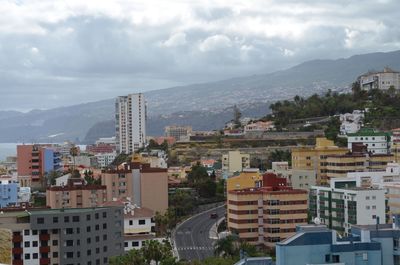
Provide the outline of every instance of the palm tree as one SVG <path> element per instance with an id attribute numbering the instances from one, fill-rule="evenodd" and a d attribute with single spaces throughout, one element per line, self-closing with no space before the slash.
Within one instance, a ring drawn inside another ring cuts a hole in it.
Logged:
<path id="1" fill-rule="evenodd" d="M 75 171 L 75 158 L 79 153 L 79 147 L 78 147 L 74 145 L 74 146 L 70 148 L 70 154 L 73 158 L 73 168 Z"/>

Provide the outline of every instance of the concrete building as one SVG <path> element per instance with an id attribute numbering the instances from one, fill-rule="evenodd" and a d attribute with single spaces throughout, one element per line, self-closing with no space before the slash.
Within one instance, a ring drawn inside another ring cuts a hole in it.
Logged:
<path id="1" fill-rule="evenodd" d="M 110 257 L 123 254 L 123 209 L 120 207 L 104 207 L 100 208 L 64 209 L 48 209 L 21 211 L 3 212 L 0 216 L 0 228 L 11 231 L 11 237 L 9 241 L 11 245 L 11 263 L 15 265 L 45 265 L 50 264 L 54 265 L 69 264 L 108 264 Z"/>
<path id="2" fill-rule="evenodd" d="M 10 176 L 0 176 L 0 208 L 8 207 L 10 206 L 14 206 L 18 204 L 18 197 L 19 185 L 18 181 Z"/>
<path id="3" fill-rule="evenodd" d="M 116 110 L 115 114 L 116 126 L 116 141 L 117 153 L 122 153 L 129 154 L 144 146 L 146 141 L 146 104 L 144 96 L 142 93 L 130 94 L 126 96 L 117 97 L 115 106 Z"/>
<path id="4" fill-rule="evenodd" d="M 229 191 L 227 195 L 228 229 L 231 233 L 238 235 L 240 239 L 254 245 L 263 245 L 269 248 L 273 248 L 276 242 L 280 242 L 294 234 L 296 225 L 307 223 L 307 191 L 293 189 L 287 185 L 286 179 L 278 177 L 271 173 L 263 175 L 263 186 L 259 188 L 253 188 Z"/>
<path id="5" fill-rule="evenodd" d="M 102 143 L 97 143 L 99 144 L 91 145 L 87 145 L 86 148 L 86 152 L 93 155 L 105 153 L 112 153 L 116 152 L 116 148 L 115 145 L 108 144 Z"/>
<path id="6" fill-rule="evenodd" d="M 167 169 L 157 168 L 151 168 L 149 164 L 144 164 L 136 162 L 133 162 L 125 165 L 123 169 L 111 170 L 103 170 L 101 177 L 101 183 L 106 186 L 107 192 L 107 201 L 111 201 L 116 198 L 124 201 L 128 200 L 140 207 L 148 208 L 156 212 L 164 213 L 168 207 L 168 178 Z"/>
<path id="7" fill-rule="evenodd" d="M 398 163 L 400 163 L 400 128 L 396 128 L 391 131 L 392 135 L 391 140 L 391 152 L 394 156 L 395 161 Z"/>
<path id="8" fill-rule="evenodd" d="M 30 184 L 34 187 L 38 187 L 45 184 L 44 178 L 46 174 L 52 171 L 57 171 L 62 169 L 60 164 L 61 160 L 60 155 L 54 148 L 49 145 L 44 145 L 34 144 L 32 145 L 17 145 L 17 154 L 18 176 L 29 176 L 31 182 Z"/>
<path id="9" fill-rule="evenodd" d="M 261 173 L 260 175 L 259 168 L 255 169 L 250 168 L 248 169 L 244 169 L 240 174 L 236 176 L 232 176 L 226 179 L 226 191 L 228 192 L 234 190 L 246 189 L 251 188 L 261 187 L 263 178 Z"/>
<path id="10" fill-rule="evenodd" d="M 85 154 L 81 154 L 81 155 L 69 158 L 69 165 L 73 165 L 75 162 L 75 167 L 86 168 L 97 168 L 98 166 L 98 161 L 96 156 L 92 155 Z"/>
<path id="11" fill-rule="evenodd" d="M 345 154 L 337 155 L 330 155 L 326 156 L 325 165 L 326 171 L 326 175 L 328 180 L 339 177 L 346 177 L 348 173 L 352 172 L 385 171 L 387 164 L 394 161 L 394 156 L 390 154 L 385 154 L 371 153 L 367 151 L 366 147 L 361 144 L 354 143 L 352 149 L 353 151 Z"/>
<path id="12" fill-rule="evenodd" d="M 96 159 L 97 157 L 97 162 L 98 166 L 102 168 L 106 167 L 112 163 L 115 159 L 117 155 L 116 152 L 112 152 L 110 153 L 99 153 L 95 154 Z"/>
<path id="13" fill-rule="evenodd" d="M 107 193 L 106 186 L 100 185 L 90 184 L 86 184 L 81 180 L 72 181 L 70 178 L 66 186 L 52 186 L 47 188 L 46 193 L 46 205 L 52 209 L 63 208 L 81 208 L 96 207 L 101 205 L 105 203 L 107 198 Z"/>
<path id="14" fill-rule="evenodd" d="M 400 89 L 400 73 L 389 68 L 390 67 L 385 67 L 382 72 L 369 72 L 360 76 L 358 79 L 359 79 L 361 89 L 366 90 L 377 89 L 384 90 L 388 90 L 392 85 L 396 90 Z"/>
<path id="15" fill-rule="evenodd" d="M 368 151 L 374 154 L 390 154 L 391 133 L 381 132 L 371 128 L 363 128 L 356 133 L 351 133 L 347 134 L 348 149 L 352 149 L 353 144 L 356 143 L 362 144 L 366 146 Z"/>
<path id="16" fill-rule="evenodd" d="M 317 138 L 315 147 L 300 147 L 292 148 L 292 170 L 315 170 L 317 175 L 317 184 L 324 184 L 328 183 L 327 177 L 326 164 L 326 159 L 328 155 L 339 155 L 347 153 L 349 149 L 335 146 L 333 141 L 329 140 L 325 138 Z"/>
<path id="17" fill-rule="evenodd" d="M 354 110 L 353 113 L 350 113 L 340 114 L 339 118 L 341 123 L 340 130 L 340 134 L 342 135 L 346 135 L 350 133 L 356 133 L 360 130 L 363 125 L 364 114 L 363 111 L 358 110 Z"/>
<path id="18" fill-rule="evenodd" d="M 243 154 L 239 151 L 230 151 L 226 154 L 222 154 L 222 171 L 226 174 L 231 175 L 236 172 L 241 172 L 244 170 L 242 169 L 250 168 L 250 155 L 248 154 Z"/>
<path id="19" fill-rule="evenodd" d="M 295 189 L 303 189 L 308 190 L 312 187 L 310 186 L 315 186 L 317 183 L 317 175 L 315 170 L 311 170 L 293 169 L 292 171 L 291 169 L 291 174 L 288 178 L 288 181 L 291 186 Z"/>
<path id="20" fill-rule="evenodd" d="M 309 265 L 313 264 L 324 265 L 332 264 L 339 265 L 379 265 L 394 264 L 392 263 L 383 263 L 383 246 L 364 233 L 356 236 L 358 237 L 341 238 L 337 236 L 336 231 L 333 231 L 322 225 L 307 225 L 303 226 L 299 226 L 295 235 L 276 245 L 276 265 Z"/>
<path id="21" fill-rule="evenodd" d="M 353 225 L 370 225 L 378 223 L 386 223 L 385 190 L 371 187 L 365 188 L 361 187 L 345 186 L 349 184 L 339 180 L 332 180 L 329 187 L 317 186 L 311 187 L 309 195 L 309 211 L 310 215 L 313 219 L 317 218 L 324 224 L 330 228 L 342 233 L 348 234 Z"/>
<path id="22" fill-rule="evenodd" d="M 271 121 L 265 121 L 267 122 L 260 121 L 256 121 L 258 122 L 251 123 L 244 126 L 244 132 L 245 134 L 251 132 L 264 132 L 272 130 L 275 128 L 274 123 Z"/>
<path id="23" fill-rule="evenodd" d="M 166 126 L 165 129 L 165 136 L 168 137 L 172 137 L 177 141 L 189 141 L 192 131 L 192 126 L 185 126 L 173 125 L 171 126 Z"/>
<path id="24" fill-rule="evenodd" d="M 99 145 L 102 144 L 114 146 L 116 145 L 116 137 L 114 136 L 110 137 L 106 137 L 98 138 L 100 139 L 96 140 L 95 145 Z"/>

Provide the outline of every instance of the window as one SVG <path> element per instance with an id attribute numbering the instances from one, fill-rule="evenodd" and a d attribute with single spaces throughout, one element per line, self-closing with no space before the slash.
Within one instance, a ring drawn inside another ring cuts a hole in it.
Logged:
<path id="1" fill-rule="evenodd" d="M 33 247 L 37 247 L 38 245 L 38 241 L 32 241 L 32 245 Z"/>
<path id="2" fill-rule="evenodd" d="M 102 215 L 103 218 L 106 218 L 107 217 L 107 213 L 105 212 L 103 212 Z"/>
<path id="3" fill-rule="evenodd" d="M 132 241 L 132 247 L 138 247 L 139 246 L 139 242 L 137 241 Z"/>
<path id="4" fill-rule="evenodd" d="M 87 238 L 87 244 L 90 244 L 91 242 L 91 238 L 89 238 L 91 237 Z"/>
<path id="5" fill-rule="evenodd" d="M 105 223 L 103 223 L 103 229 L 107 229 L 107 224 Z"/>
<path id="6" fill-rule="evenodd" d="M 95 215 L 95 219 L 99 219 L 99 213 L 96 213 Z"/>
<path id="7" fill-rule="evenodd" d="M 372 215 L 372 219 L 376 219 L 376 215 Z"/>
<path id="8" fill-rule="evenodd" d="M 339 263 L 340 261 L 340 256 L 338 255 L 332 255 L 332 262 L 335 263 Z"/>
<path id="9" fill-rule="evenodd" d="M 98 231 L 100 226 L 98 224 L 95 226 L 95 230 Z"/>
<path id="10" fill-rule="evenodd" d="M 87 221 L 90 221 L 91 220 L 91 216 L 89 215 L 87 215 L 86 218 Z"/>
<path id="11" fill-rule="evenodd" d="M 38 234 L 38 230 L 32 230 L 32 235 L 37 235 Z"/>
<path id="12" fill-rule="evenodd" d="M 53 246 L 58 246 L 58 240 L 53 240 L 52 243 Z"/>
<path id="13" fill-rule="evenodd" d="M 91 227 L 89 226 L 87 226 L 87 230 L 86 228 L 87 232 L 89 232 L 91 231 Z"/>
<path id="14" fill-rule="evenodd" d="M 73 216 L 72 221 L 75 222 L 79 222 L 80 219 L 79 216 Z"/>
<path id="15" fill-rule="evenodd" d="M 69 221 L 69 216 L 64 216 L 64 222 L 68 223 Z"/>
<path id="16" fill-rule="evenodd" d="M 95 239 L 96 242 L 99 242 L 100 241 L 100 237 L 98 236 L 96 236 Z"/>
<path id="17" fill-rule="evenodd" d="M 96 254 L 99 254 L 100 252 L 100 248 L 96 248 Z"/>
<path id="18" fill-rule="evenodd" d="M 376 196 L 372 196 L 372 200 L 375 200 L 376 198 Z"/>
<path id="19" fill-rule="evenodd" d="M 66 230 L 66 234 L 73 234 L 73 229 L 71 228 L 67 228 Z"/>
<path id="20" fill-rule="evenodd" d="M 52 256 L 54 257 L 52 258 L 58 258 L 58 252 L 53 252 Z"/>
<path id="21" fill-rule="evenodd" d="M 91 249 L 87 250 L 87 255 L 90 256 L 91 254 L 91 250 L 89 250 Z"/>
<path id="22" fill-rule="evenodd" d="M 124 242 L 124 247 L 128 247 L 128 242 Z"/>
<path id="23" fill-rule="evenodd" d="M 73 240 L 66 240 L 66 246 L 73 246 Z"/>
<path id="24" fill-rule="evenodd" d="M 66 252 L 66 257 L 69 258 L 73 258 L 73 252 Z"/>
<path id="25" fill-rule="evenodd" d="M 38 259 L 38 253 L 33 253 L 32 256 L 33 259 Z"/>
<path id="26" fill-rule="evenodd" d="M 366 196 L 366 200 L 369 200 L 371 198 L 368 196 Z"/>
<path id="27" fill-rule="evenodd" d="M 37 218 L 37 224 L 44 224 L 44 218 L 40 217 L 41 218 Z"/>
<path id="28" fill-rule="evenodd" d="M 53 217 L 53 223 L 58 223 L 58 217 Z"/>
<path id="29" fill-rule="evenodd" d="M 376 209 L 376 205 L 374 205 L 373 204 L 372 209 Z"/>
<path id="30" fill-rule="evenodd" d="M 28 241 L 24 242 L 24 247 L 30 247 L 30 243 L 31 242 Z"/>
<path id="31" fill-rule="evenodd" d="M 133 220 L 129 220 L 129 225 L 132 226 L 133 224 Z"/>
<path id="32" fill-rule="evenodd" d="M 29 236 L 30 235 L 30 231 L 28 230 L 24 230 L 24 234 L 25 236 Z"/>
<path id="33" fill-rule="evenodd" d="M 107 239 L 107 235 L 105 233 L 103 236 L 103 240 L 106 241 Z"/>
<path id="34" fill-rule="evenodd" d="M 103 252 L 107 252 L 107 246 L 103 246 Z"/>
<path id="35" fill-rule="evenodd" d="M 28 253 L 24 255 L 24 259 L 27 260 L 31 259 L 30 258 L 30 254 Z"/>
<path id="36" fill-rule="evenodd" d="M 366 206 L 366 210 L 369 210 L 370 208 L 370 206 Z"/>

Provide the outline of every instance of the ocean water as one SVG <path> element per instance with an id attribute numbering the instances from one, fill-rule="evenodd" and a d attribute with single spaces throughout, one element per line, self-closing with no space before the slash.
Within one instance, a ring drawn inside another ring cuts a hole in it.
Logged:
<path id="1" fill-rule="evenodd" d="M 5 160 L 7 156 L 15 156 L 17 151 L 16 148 L 16 146 L 19 144 L 17 143 L 0 143 L 0 161 L 4 161 Z"/>

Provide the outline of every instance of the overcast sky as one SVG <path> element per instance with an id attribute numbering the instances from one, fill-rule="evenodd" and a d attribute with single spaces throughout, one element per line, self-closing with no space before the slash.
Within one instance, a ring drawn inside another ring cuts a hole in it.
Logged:
<path id="1" fill-rule="evenodd" d="M 105 0 L 68 0 L 64 1 L 44 0 L 10 1 L 0 0 L 0 109 L 30 110 L 36 108 L 48 108 L 115 97 L 129 93 L 180 85 L 269 72 L 289 67 L 303 61 L 320 58 L 339 58 L 368 52 L 396 50 L 400 48 L 400 2 L 396 0 L 359 1 L 343 0 L 238 0 L 185 1 L 181 0 L 140 1 L 126 0 L 117 1 Z"/>

